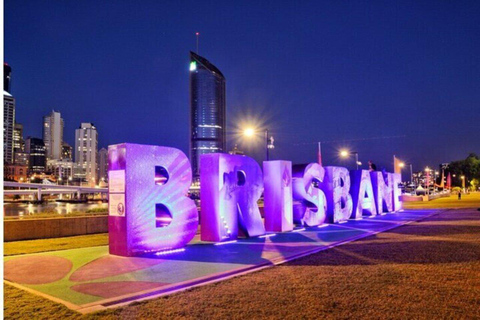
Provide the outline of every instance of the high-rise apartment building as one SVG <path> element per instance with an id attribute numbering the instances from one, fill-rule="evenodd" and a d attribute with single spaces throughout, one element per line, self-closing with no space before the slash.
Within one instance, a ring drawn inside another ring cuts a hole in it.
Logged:
<path id="1" fill-rule="evenodd" d="M 219 69 L 212 64 L 206 59 L 193 52 L 190 52 L 190 149 L 190 160 L 191 158 L 194 181 L 198 181 L 200 173 L 200 156 L 203 154 L 225 152 L 226 148 L 226 97 L 225 78 Z"/>
<path id="2" fill-rule="evenodd" d="M 14 148 L 13 141 L 15 118 L 15 100 L 13 96 L 8 92 L 4 90 L 4 121 L 3 132 L 4 154 L 4 164 L 13 164 L 14 160 Z"/>
<path id="3" fill-rule="evenodd" d="M 101 148 L 98 153 L 99 157 L 99 161 L 98 170 L 99 174 L 98 176 L 99 180 L 100 180 L 107 181 L 108 179 L 108 150 L 105 148 Z"/>
<path id="4" fill-rule="evenodd" d="M 31 173 L 44 173 L 46 170 L 46 150 L 45 145 L 42 139 L 36 138 L 28 137 L 25 144 L 26 147 L 25 150 L 29 155 L 29 159 L 28 168 Z"/>
<path id="5" fill-rule="evenodd" d="M 43 117 L 43 139 L 47 152 L 47 159 L 62 159 L 62 154 L 63 136 L 64 122 L 60 113 L 53 111 L 48 115 Z"/>
<path id="6" fill-rule="evenodd" d="M 25 150 L 25 141 L 23 137 L 23 125 L 19 123 L 15 123 L 14 128 L 13 138 L 14 158 L 14 164 L 19 165 L 28 165 L 28 155 Z"/>
<path id="7" fill-rule="evenodd" d="M 80 128 L 75 130 L 75 161 L 81 170 L 81 174 L 85 174 L 84 179 L 91 185 L 97 183 L 97 173 L 98 151 L 98 133 L 95 126 L 91 123 L 81 123 Z"/>

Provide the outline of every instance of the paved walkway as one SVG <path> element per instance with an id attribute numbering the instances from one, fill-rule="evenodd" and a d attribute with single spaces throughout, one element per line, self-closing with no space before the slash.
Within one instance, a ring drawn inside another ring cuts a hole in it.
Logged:
<path id="1" fill-rule="evenodd" d="M 9 257 L 5 258 L 5 279 L 13 285 L 64 304 L 72 309 L 85 313 L 128 303 L 136 300 L 147 299 L 171 293 L 195 286 L 226 279 L 230 277 L 278 264 L 365 237 L 400 226 L 407 223 L 420 220 L 433 214 L 438 210 L 417 210 L 402 212 L 339 224 L 333 224 L 258 237 L 240 240 L 236 242 L 217 245 L 202 242 L 196 239 L 183 251 L 162 255 L 155 255 L 133 258 L 118 257 L 109 255 L 107 246 L 76 249 Z"/>

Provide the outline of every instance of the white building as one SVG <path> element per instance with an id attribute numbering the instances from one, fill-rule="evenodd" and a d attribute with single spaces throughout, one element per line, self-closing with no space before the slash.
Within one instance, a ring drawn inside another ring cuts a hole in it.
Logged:
<path id="1" fill-rule="evenodd" d="M 3 134 L 4 152 L 4 164 L 13 164 L 14 156 L 14 149 L 13 138 L 14 134 L 15 114 L 15 100 L 11 94 L 4 90 L 4 118 L 3 116 L 4 124 Z"/>
<path id="2" fill-rule="evenodd" d="M 53 111 L 48 115 L 43 117 L 43 139 L 46 149 L 47 155 L 47 159 L 51 160 L 56 159 L 62 159 L 63 132 L 64 126 L 64 122 L 59 112 L 57 112 Z"/>
<path id="3" fill-rule="evenodd" d="M 89 185 L 94 185 L 97 181 L 98 144 L 98 133 L 94 125 L 90 123 L 81 123 L 80 128 L 75 130 L 75 161 L 81 170 L 81 174 L 85 174 L 84 178 Z"/>
<path id="4" fill-rule="evenodd" d="M 48 160 L 47 163 L 47 170 L 57 177 L 59 181 L 63 181 L 66 184 L 73 180 L 74 174 L 77 164 L 73 163 L 72 161 L 66 160 L 52 159 L 54 160 Z"/>

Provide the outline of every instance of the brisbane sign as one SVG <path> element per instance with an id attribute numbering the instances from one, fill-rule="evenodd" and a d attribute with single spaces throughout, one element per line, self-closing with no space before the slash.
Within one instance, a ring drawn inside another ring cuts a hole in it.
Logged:
<path id="1" fill-rule="evenodd" d="M 271 232 L 291 232 L 295 225 L 312 227 L 327 223 L 341 223 L 351 219 L 360 219 L 364 216 L 375 216 L 397 211 L 401 208 L 399 184 L 401 179 L 400 174 L 351 170 L 342 167 L 330 166 L 323 167 L 317 163 L 292 166 L 292 162 L 281 160 L 263 162 L 263 170 L 254 159 L 244 156 L 215 153 L 202 155 L 200 161 L 201 199 L 200 216 L 194 202 L 187 195 L 192 179 L 191 165 L 185 154 L 178 149 L 167 147 L 125 143 L 109 146 L 109 250 L 112 255 L 133 256 L 182 248 L 192 240 L 197 231 L 200 217 L 202 241 L 217 242 L 231 241 L 241 237 L 255 237 Z M 258 202 L 263 192 L 264 198 L 264 218 L 260 213 Z"/>

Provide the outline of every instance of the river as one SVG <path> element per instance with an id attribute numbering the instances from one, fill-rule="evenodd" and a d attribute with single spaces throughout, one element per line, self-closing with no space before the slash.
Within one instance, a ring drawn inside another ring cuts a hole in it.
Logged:
<path id="1" fill-rule="evenodd" d="M 80 203 L 68 203 L 50 202 L 39 204 L 15 203 L 4 203 L 4 216 L 9 217 L 19 217 L 28 215 L 43 214 L 68 214 L 74 212 L 85 212 L 88 210 L 95 210 L 100 208 L 105 209 L 105 213 L 108 209 L 108 203 L 103 203 L 100 201 L 96 202 Z"/>

